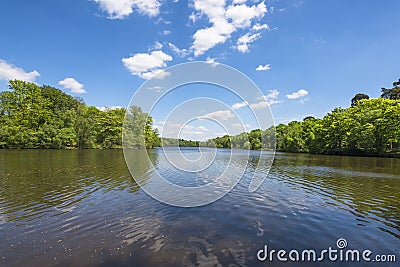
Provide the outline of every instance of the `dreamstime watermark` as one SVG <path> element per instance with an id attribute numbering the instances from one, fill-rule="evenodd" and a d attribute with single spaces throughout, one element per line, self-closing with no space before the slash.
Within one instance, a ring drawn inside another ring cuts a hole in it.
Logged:
<path id="1" fill-rule="evenodd" d="M 233 151 L 230 151 L 229 162 L 225 157 L 223 163 L 212 165 L 219 160 L 216 147 L 210 148 L 199 147 L 198 156 L 191 158 L 180 150 L 172 151 L 163 147 L 158 151 L 158 157 L 164 168 L 160 171 L 149 156 L 145 162 L 139 160 L 134 149 L 146 147 L 146 138 L 144 133 L 148 130 L 148 124 L 140 122 L 140 112 L 137 107 L 154 118 L 161 136 L 182 139 L 182 133 L 189 130 L 194 134 L 204 133 L 205 129 L 216 128 L 221 129 L 219 133 L 214 132 L 214 136 L 226 135 L 231 136 L 254 129 L 273 129 L 269 136 L 268 145 L 269 151 L 259 150 L 259 156 L 264 160 L 258 164 L 252 163 L 252 177 L 249 187 L 249 192 L 254 192 L 265 180 L 274 158 L 275 144 L 274 120 L 269 105 L 276 100 L 277 94 L 264 94 L 251 79 L 239 71 L 229 66 L 217 63 L 197 62 L 190 62 L 169 67 L 145 82 L 140 87 L 134 94 L 127 108 L 122 135 L 124 156 L 129 170 L 138 185 L 150 196 L 166 204 L 181 207 L 194 207 L 209 204 L 219 199 L 232 190 L 243 176 L 250 161 L 250 151 L 241 154 L 240 159 L 241 163 L 237 164 Z M 172 173 L 178 173 L 190 180 L 191 175 L 195 174 L 197 178 L 203 179 L 207 183 L 196 185 L 190 184 L 185 186 L 173 181 L 167 176 Z M 247 134 L 242 141 L 241 148 L 251 146 Z M 263 141 L 264 136 L 260 136 L 260 145 L 268 142 Z M 164 173 L 165 168 L 174 172 Z M 212 124 L 209 128 L 203 126 Z"/>
<path id="2" fill-rule="evenodd" d="M 337 262 L 335 261 L 344 262 L 396 262 L 396 256 L 393 254 L 376 254 L 374 255 L 372 251 L 368 249 L 363 250 L 353 249 L 347 249 L 348 244 L 345 238 L 339 238 L 336 243 L 336 247 L 331 247 L 318 251 L 314 249 L 305 249 L 301 251 L 294 249 L 290 250 L 290 251 L 282 249 L 278 250 L 273 249 L 269 250 L 268 245 L 265 245 L 263 249 L 260 249 L 257 253 L 257 260 L 264 262 L 275 262 L 273 261 L 285 262 L 289 261 L 296 262 L 319 262 L 326 261 Z"/>

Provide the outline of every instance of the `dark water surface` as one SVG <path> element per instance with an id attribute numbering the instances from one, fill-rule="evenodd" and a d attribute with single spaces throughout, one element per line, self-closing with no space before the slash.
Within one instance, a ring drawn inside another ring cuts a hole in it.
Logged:
<path id="1" fill-rule="evenodd" d="M 0 266 L 232 266 L 295 266 L 307 264 L 288 262 L 259 262 L 255 254 L 266 245 L 272 249 L 311 249 L 320 250 L 335 247 L 337 238 L 346 238 L 349 248 L 362 250 L 369 249 L 375 254 L 393 254 L 397 256 L 397 263 L 358 263 L 367 266 L 398 266 L 400 258 L 400 159 L 346 157 L 293 154 L 277 154 L 268 178 L 255 193 L 248 193 L 249 178 L 258 159 L 257 153 L 252 154 L 245 176 L 234 190 L 218 201 L 200 208 L 177 208 L 163 204 L 151 198 L 137 186 L 127 170 L 122 151 L 118 150 L 26 150 L 22 151 L 0 151 Z M 152 150 L 149 155 L 161 173 L 176 181 L 184 181 L 190 177 L 172 168 L 167 168 L 159 150 Z M 152 179 L 152 172 L 144 159 L 146 151 L 136 151 L 137 168 L 143 173 L 144 179 Z M 351 263 L 327 261 L 313 264 L 343 266 Z M 234 156 L 237 164 L 246 164 L 239 151 Z M 217 156 L 216 160 L 223 166 L 225 158 Z M 188 149 L 185 153 L 197 153 Z"/>

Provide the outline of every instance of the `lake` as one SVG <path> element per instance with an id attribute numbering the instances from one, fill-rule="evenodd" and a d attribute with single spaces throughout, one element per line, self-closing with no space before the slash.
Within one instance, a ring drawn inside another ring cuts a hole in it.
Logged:
<path id="1" fill-rule="evenodd" d="M 257 257 L 257 252 L 267 244 L 269 249 L 303 250 L 310 249 L 321 250 L 336 246 L 338 238 L 345 238 L 349 248 L 362 250 L 369 249 L 375 254 L 394 254 L 400 261 L 400 159 L 311 155 L 278 153 L 267 178 L 257 191 L 250 193 L 248 188 L 254 163 L 260 160 L 257 152 L 252 152 L 244 177 L 232 191 L 216 202 L 197 208 L 178 208 L 161 203 L 147 195 L 133 180 L 127 168 L 122 150 L 2 150 L 0 154 L 0 266 L 241 266 L 297 266 L 310 264 L 293 262 L 262 262 Z M 193 181 L 192 176 L 167 166 L 160 148 L 148 152 L 151 160 L 158 171 L 174 181 L 184 183 Z M 146 151 L 134 151 L 138 168 L 150 182 L 154 174 L 145 163 Z M 347 266 L 355 263 L 323 261 L 326 266 Z M 237 151 L 233 155 L 239 164 L 247 164 L 240 161 L 243 151 Z M 371 263 L 367 266 L 396 266 L 395 263 Z M 220 166 L 224 166 L 224 157 L 217 155 L 215 160 Z M 193 155 L 198 151 L 186 148 L 183 152 Z M 227 151 L 221 150 L 221 156 Z M 360 261 L 359 266 L 366 265 Z"/>

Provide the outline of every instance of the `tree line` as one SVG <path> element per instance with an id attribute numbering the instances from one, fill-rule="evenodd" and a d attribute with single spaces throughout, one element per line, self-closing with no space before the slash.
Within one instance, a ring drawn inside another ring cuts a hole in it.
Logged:
<path id="1" fill-rule="evenodd" d="M 248 133 L 243 133 L 233 136 L 222 136 L 202 142 L 189 140 L 168 138 L 160 138 L 157 130 L 153 128 L 151 116 L 134 106 L 127 110 L 123 108 L 101 110 L 92 106 L 87 106 L 81 98 L 75 98 L 56 88 L 46 85 L 40 86 L 31 83 L 12 79 L 9 83 L 9 89 L 0 93 L 0 148 L 119 148 L 123 146 L 137 148 L 153 148 L 159 146 L 192 146 L 197 147 L 201 145 L 220 148 L 250 149 L 255 150 L 276 148 L 277 151 L 328 154 L 385 155 L 400 155 L 400 81 L 394 82 L 392 88 L 381 88 L 381 98 L 371 99 L 365 94 L 356 94 L 351 101 L 351 106 L 347 108 L 336 108 L 322 118 L 307 117 L 301 121 L 293 121 L 287 124 L 280 124 L 265 130 L 255 129 Z M 124 132 L 124 140 L 121 139 Z"/>
<path id="2" fill-rule="evenodd" d="M 187 140 L 180 138 L 179 139 L 162 137 L 161 140 L 161 146 L 167 147 L 170 146 L 189 147 L 199 147 L 201 143 L 200 141 Z"/>
<path id="3" fill-rule="evenodd" d="M 298 152 L 322 154 L 361 155 L 375 155 L 400 156 L 400 80 L 393 83 L 393 88 L 381 88 L 381 98 L 371 99 L 365 94 L 358 94 L 352 99 L 350 108 L 336 108 L 322 118 L 307 117 L 300 121 L 294 121 L 264 130 L 257 129 L 250 132 L 232 136 L 224 136 L 208 140 L 205 145 L 221 148 L 234 148 L 258 150 L 263 149 L 273 149 L 276 143 L 276 151 L 289 152 Z"/>
<path id="4" fill-rule="evenodd" d="M 67 148 L 122 148 L 122 132 L 126 131 L 128 137 L 125 143 L 136 148 L 151 148 L 161 145 L 157 130 L 153 129 L 151 116 L 143 112 L 140 107 L 132 107 L 127 112 L 125 108 L 100 110 L 92 106 L 87 106 L 81 98 L 75 98 L 56 88 L 47 85 L 39 86 L 33 83 L 13 79 L 9 83 L 9 89 L 0 93 L 0 148 L 52 148 L 56 149 Z M 123 128 L 125 116 L 127 123 Z"/>

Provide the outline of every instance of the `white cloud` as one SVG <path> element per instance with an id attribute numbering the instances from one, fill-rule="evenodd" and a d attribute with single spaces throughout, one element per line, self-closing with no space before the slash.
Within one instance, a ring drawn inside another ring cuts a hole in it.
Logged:
<path id="1" fill-rule="evenodd" d="M 250 106 L 250 108 L 255 109 L 261 109 L 265 108 L 274 104 L 281 103 L 281 101 L 277 99 L 279 95 L 279 91 L 275 90 L 269 90 L 267 95 L 263 95 L 258 98 L 261 101 L 257 103 L 250 104 L 246 101 L 244 101 L 240 103 L 234 103 L 236 104 L 232 105 L 232 109 L 239 109 L 246 106 Z"/>
<path id="2" fill-rule="evenodd" d="M 203 116 L 199 117 L 200 121 L 202 119 L 214 119 L 218 121 L 224 121 L 234 117 L 234 114 L 229 110 L 219 110 L 221 111 L 217 111 L 210 113 L 206 114 Z"/>
<path id="3" fill-rule="evenodd" d="M 168 121 L 158 121 L 154 120 L 154 127 L 158 129 L 160 134 L 162 137 L 183 138 L 187 140 L 204 140 L 211 137 L 218 136 L 215 131 L 204 126 L 195 126 L 187 124 L 177 123 L 172 122 Z"/>
<path id="4" fill-rule="evenodd" d="M 164 30 L 162 33 L 163 35 L 167 35 L 171 34 L 171 31 L 167 30 Z"/>
<path id="5" fill-rule="evenodd" d="M 188 55 L 189 54 L 191 53 L 186 49 L 181 49 L 177 47 L 177 46 L 172 43 L 168 43 L 170 49 L 180 57 L 184 57 Z"/>
<path id="6" fill-rule="evenodd" d="M 191 13 L 193 14 L 189 15 L 189 22 L 195 23 L 198 19 L 199 19 L 200 15 L 195 13 Z"/>
<path id="7" fill-rule="evenodd" d="M 142 75 L 138 77 L 140 77 L 147 80 L 152 78 L 157 79 L 163 79 L 171 74 L 170 72 L 165 71 L 161 69 L 155 69 L 150 71 L 140 74 Z"/>
<path id="8" fill-rule="evenodd" d="M 249 32 L 239 38 L 238 39 L 236 44 L 236 48 L 239 52 L 244 53 L 249 52 L 249 44 L 261 37 L 261 35 L 260 33 L 256 33 L 252 34 Z"/>
<path id="9" fill-rule="evenodd" d="M 11 80 L 15 79 L 22 80 L 30 82 L 34 82 L 36 78 L 40 76 L 39 72 L 35 70 L 31 72 L 27 72 L 21 68 L 15 66 L 6 62 L 5 60 L 0 59 L 0 79 L 7 80 Z"/>
<path id="10" fill-rule="evenodd" d="M 93 0 L 98 3 L 101 9 L 109 14 L 109 18 L 114 19 L 121 19 L 133 13 L 133 9 L 137 10 L 139 13 L 144 14 L 150 16 L 155 16 L 159 14 L 159 9 L 161 5 L 158 0 Z"/>
<path id="11" fill-rule="evenodd" d="M 239 109 L 248 105 L 248 102 L 246 101 L 244 101 L 240 103 L 234 103 L 236 104 L 232 105 L 232 109 Z"/>
<path id="12" fill-rule="evenodd" d="M 160 86 L 155 86 L 151 87 L 148 87 L 147 90 L 151 90 L 156 92 L 159 93 L 161 92 L 161 89 L 164 89 Z"/>
<path id="13" fill-rule="evenodd" d="M 209 64 L 214 68 L 219 64 L 214 58 L 208 57 L 206 59 L 206 63 Z"/>
<path id="14" fill-rule="evenodd" d="M 279 95 L 279 91 L 275 89 L 273 90 L 269 90 L 267 95 L 264 95 L 260 97 L 260 99 L 264 100 L 258 103 L 251 104 L 250 107 L 254 109 L 262 109 L 275 104 L 281 103 L 281 101 L 277 99 Z"/>
<path id="15" fill-rule="evenodd" d="M 265 101 L 261 101 L 263 102 L 255 103 L 254 103 L 249 106 L 253 109 L 260 109 L 267 108 L 269 105 L 269 103 Z"/>
<path id="16" fill-rule="evenodd" d="M 271 64 L 267 64 L 263 66 L 263 65 L 260 64 L 256 69 L 256 71 L 267 71 L 271 69 Z"/>
<path id="17" fill-rule="evenodd" d="M 205 14 L 210 20 L 213 23 L 217 22 L 220 19 L 224 19 L 225 11 L 225 0 L 194 0 L 194 8 L 202 14 Z"/>
<path id="18" fill-rule="evenodd" d="M 207 28 L 198 30 L 193 36 L 194 41 L 192 47 L 195 56 L 201 55 L 208 50 L 212 48 L 216 45 L 225 42 L 235 30 L 234 26 L 226 21 L 222 20 L 217 22 L 212 26 Z"/>
<path id="19" fill-rule="evenodd" d="M 244 4 L 244 1 L 236 1 L 232 4 L 226 5 L 225 0 L 194 0 L 194 8 L 202 15 L 206 15 L 211 26 L 196 31 L 193 36 L 193 43 L 191 49 L 196 57 L 203 54 L 208 50 L 219 44 L 223 43 L 232 36 L 230 35 L 239 29 L 250 27 L 254 20 L 262 18 L 267 11 L 266 7 L 264 2 L 251 6 Z M 197 20 L 196 14 L 192 14 L 189 18 L 193 22 Z M 242 51 L 246 50 L 245 44 L 242 41 L 242 45 L 237 50 Z"/>
<path id="20" fill-rule="evenodd" d="M 62 80 L 57 83 L 65 88 L 63 89 L 67 89 L 69 90 L 73 93 L 79 94 L 86 93 L 85 88 L 84 90 L 84 85 L 79 82 L 73 78 L 68 77 L 63 80 Z"/>
<path id="21" fill-rule="evenodd" d="M 161 79 L 169 75 L 171 73 L 165 72 L 162 68 L 167 67 L 166 62 L 174 59 L 169 55 L 165 53 L 160 50 L 154 51 L 148 54 L 146 53 L 141 53 L 135 54 L 130 57 L 121 59 L 124 65 L 132 74 L 144 79 L 149 79 L 153 77 L 153 76 L 157 74 L 156 78 Z"/>
<path id="22" fill-rule="evenodd" d="M 263 96 L 263 97 L 265 100 L 269 100 L 278 98 L 279 94 L 279 91 L 275 89 L 271 90 L 268 90 L 269 93 L 268 94 Z"/>
<path id="23" fill-rule="evenodd" d="M 247 2 L 247 0 L 233 0 L 233 4 L 242 4 Z"/>
<path id="24" fill-rule="evenodd" d="M 296 92 L 289 94 L 286 95 L 287 98 L 292 99 L 297 99 L 305 96 L 308 95 L 309 92 L 308 91 L 304 89 L 301 89 Z"/>
<path id="25" fill-rule="evenodd" d="M 269 29 L 269 25 L 265 24 L 261 24 L 257 23 L 251 28 L 256 31 L 260 31 L 265 29 Z"/>
<path id="26" fill-rule="evenodd" d="M 260 18 L 264 16 L 267 11 L 267 10 L 266 6 L 264 2 L 262 2 L 257 5 L 249 6 L 245 5 L 247 4 L 234 5 L 230 5 L 226 11 L 226 17 L 231 20 L 233 25 L 240 28 L 248 27 L 250 26 L 253 19 Z"/>

